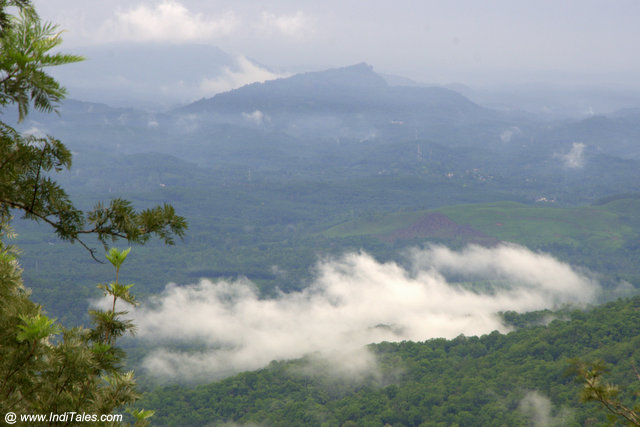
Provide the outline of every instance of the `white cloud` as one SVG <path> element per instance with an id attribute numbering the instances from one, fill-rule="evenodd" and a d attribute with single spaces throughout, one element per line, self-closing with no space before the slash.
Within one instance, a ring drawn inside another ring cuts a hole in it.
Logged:
<path id="1" fill-rule="evenodd" d="M 553 305 L 571 301 L 583 304 L 593 300 L 597 287 L 589 280 L 585 281 L 585 276 L 579 274 L 569 265 L 558 261 L 548 254 L 532 252 L 525 248 L 512 245 L 503 244 L 494 248 L 489 248 L 472 245 L 459 252 L 452 251 L 445 247 L 434 247 L 427 251 L 414 251 L 413 264 L 416 274 L 425 269 L 434 269 L 445 276 L 450 276 L 467 281 L 490 279 L 508 293 L 517 292 L 528 294 L 527 302 L 532 303 L 534 298 L 541 298 L 539 302 L 540 306 L 551 303 Z"/>
<path id="2" fill-rule="evenodd" d="M 563 408 L 553 417 L 553 406 L 549 398 L 542 394 L 536 391 L 529 391 L 520 402 L 518 409 L 526 415 L 531 421 L 534 427 L 543 427 L 562 426 L 567 425 L 569 420 L 573 420 L 572 413 L 565 408 Z"/>
<path id="3" fill-rule="evenodd" d="M 509 130 L 506 130 L 502 132 L 500 136 L 501 141 L 506 143 L 510 141 L 513 135 L 513 131 Z"/>
<path id="4" fill-rule="evenodd" d="M 531 418 L 535 427 L 549 427 L 551 424 L 551 407 L 552 409 L 551 401 L 545 396 L 535 391 L 533 391 L 526 394 L 519 404 L 519 409 Z"/>
<path id="5" fill-rule="evenodd" d="M 195 132 L 200 128 L 199 119 L 198 115 L 194 114 L 182 114 L 178 116 L 178 117 L 175 123 L 176 127 L 181 131 L 187 133 L 191 133 Z"/>
<path id="6" fill-rule="evenodd" d="M 223 92 L 238 88 L 245 85 L 258 82 L 262 82 L 279 78 L 284 77 L 284 75 L 274 73 L 257 65 L 244 56 L 236 56 L 236 68 L 225 67 L 221 74 L 213 78 L 207 78 L 203 79 L 200 85 L 200 90 L 204 96 L 211 96 Z"/>
<path id="7" fill-rule="evenodd" d="M 32 136 L 38 138 L 45 138 L 46 136 L 46 131 L 45 131 L 41 129 L 36 126 L 32 126 L 32 127 L 22 132 L 22 135 L 27 136 Z"/>
<path id="8" fill-rule="evenodd" d="M 262 12 L 261 29 L 267 32 L 276 32 L 288 36 L 302 36 L 313 31 L 313 27 L 310 21 L 302 11 L 298 11 L 293 15 L 278 15 L 267 12 Z"/>
<path id="9" fill-rule="evenodd" d="M 238 27 L 239 22 L 234 13 L 230 11 L 216 17 L 206 17 L 199 13 L 193 13 L 178 1 L 167 0 L 155 5 L 143 4 L 133 8 L 116 12 L 115 20 L 108 21 L 102 29 L 101 36 L 102 41 L 129 40 L 143 42 L 153 41 L 176 42 L 201 41 L 212 40 L 231 33 Z"/>
<path id="10" fill-rule="evenodd" d="M 255 110 L 255 111 L 251 113 L 247 113 L 243 112 L 242 115 L 244 119 L 254 123 L 254 124 L 259 125 L 263 124 L 264 120 L 265 120 L 265 116 L 263 112 L 259 110 Z"/>
<path id="11" fill-rule="evenodd" d="M 559 156 L 563 159 L 565 167 L 574 169 L 584 167 L 584 150 L 586 146 L 585 143 L 575 142 L 572 145 L 572 149 L 567 154 Z"/>
<path id="12" fill-rule="evenodd" d="M 382 341 L 421 340 L 436 337 L 452 338 L 460 334 L 475 335 L 508 330 L 497 313 L 504 310 L 530 311 L 568 303 L 585 303 L 594 300 L 598 287 L 594 281 L 548 255 L 535 253 L 518 246 L 505 245 L 490 249 L 472 246 L 458 253 L 440 246 L 414 251 L 409 256 L 409 269 L 392 262 L 380 263 L 365 253 L 350 254 L 336 260 L 326 260 L 318 264 L 316 277 L 312 285 L 300 292 L 282 293 L 276 298 L 261 298 L 255 285 L 245 279 L 213 282 L 206 280 L 187 286 L 168 285 L 163 293 L 153 298 L 134 312 L 139 337 L 154 349 L 143 364 L 152 374 L 180 379 L 203 379 L 223 377 L 243 370 L 257 369 L 276 359 L 290 359 L 313 353 L 320 353 L 340 364 L 343 372 L 372 371 L 373 359 L 365 350 L 365 344 Z M 202 344 L 203 351 L 185 353 L 167 349 L 162 346 L 190 342 Z M 481 281 L 485 287 L 469 288 L 471 280 Z"/>
<path id="13" fill-rule="evenodd" d="M 514 135 L 518 135 L 522 133 L 522 132 L 519 127 L 515 126 L 505 130 L 500 134 L 500 138 L 502 142 L 506 143 L 510 142 Z"/>

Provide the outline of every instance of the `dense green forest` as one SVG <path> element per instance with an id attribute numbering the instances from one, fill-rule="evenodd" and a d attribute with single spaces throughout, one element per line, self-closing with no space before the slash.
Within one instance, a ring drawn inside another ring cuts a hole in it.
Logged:
<path id="1" fill-rule="evenodd" d="M 140 404 L 157 409 L 155 421 L 162 425 L 190 426 L 231 423 L 285 426 L 301 424 L 323 426 L 477 426 L 500 425 L 508 426 L 549 425 L 568 426 L 603 425 L 607 416 L 597 404 L 579 402 L 581 385 L 572 373 L 572 359 L 603 360 L 612 368 L 606 379 L 621 385 L 626 404 L 631 405 L 640 383 L 633 373 L 632 364 L 639 356 L 640 297 L 619 300 L 586 310 L 545 311 L 522 314 L 507 312 L 502 315 L 516 330 L 505 335 L 495 332 L 478 337 L 460 336 L 452 340 L 433 339 L 422 342 L 379 343 L 369 346 L 377 361 L 376 367 L 359 376 L 350 376 L 335 370 L 334 366 L 310 357 L 287 362 L 273 362 L 265 369 L 240 374 L 215 383 L 193 387 L 169 386 L 146 392 Z"/>

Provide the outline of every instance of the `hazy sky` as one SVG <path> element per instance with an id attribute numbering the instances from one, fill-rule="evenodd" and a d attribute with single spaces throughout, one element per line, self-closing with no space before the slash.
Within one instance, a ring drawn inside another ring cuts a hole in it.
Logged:
<path id="1" fill-rule="evenodd" d="M 132 41 L 196 42 L 214 45 L 232 54 L 244 55 L 271 67 L 289 67 L 293 69 L 317 69 L 349 65 L 363 61 L 372 64 L 378 72 L 402 75 L 423 82 L 438 83 L 461 82 L 465 83 L 546 81 L 631 82 L 640 71 L 640 57 L 636 54 L 640 36 L 637 19 L 640 15 L 640 2 L 633 0 L 541 0 L 529 1 L 495 0 L 480 1 L 462 0 L 433 1 L 425 0 L 367 0 L 282 1 L 144 0 L 34 0 L 42 16 L 68 30 L 64 43 L 68 48 L 114 41 Z"/>

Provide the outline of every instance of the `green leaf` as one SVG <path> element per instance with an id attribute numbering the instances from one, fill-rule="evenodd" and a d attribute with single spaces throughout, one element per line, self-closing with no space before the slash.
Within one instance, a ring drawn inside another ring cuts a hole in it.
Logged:
<path id="1" fill-rule="evenodd" d="M 62 331 L 61 327 L 55 323 L 57 319 L 50 319 L 46 316 L 39 314 L 35 316 L 19 316 L 23 323 L 24 324 L 16 326 L 21 330 L 17 335 L 17 339 L 19 342 L 30 341 L 37 341 L 59 333 Z"/>
<path id="2" fill-rule="evenodd" d="M 137 410 L 133 409 L 129 409 L 128 411 L 137 421 L 141 421 L 147 419 L 151 417 L 155 414 L 155 411 L 151 410 L 147 410 L 141 409 Z"/>
<path id="3" fill-rule="evenodd" d="M 117 248 L 112 248 L 107 252 L 106 257 L 118 271 L 125 260 L 131 249 L 131 248 L 126 249 L 120 252 Z"/>

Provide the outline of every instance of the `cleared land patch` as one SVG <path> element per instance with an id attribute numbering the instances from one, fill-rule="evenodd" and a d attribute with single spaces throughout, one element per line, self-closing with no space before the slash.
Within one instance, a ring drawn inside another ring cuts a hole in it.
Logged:
<path id="1" fill-rule="evenodd" d="M 533 247 L 550 244 L 599 246 L 601 250 L 613 250 L 622 248 L 626 241 L 636 239 L 640 231 L 640 199 L 624 199 L 596 206 L 571 207 L 535 206 L 511 202 L 487 203 L 449 206 L 427 211 L 399 212 L 374 216 L 365 216 L 337 225 L 324 232 L 325 236 L 334 238 L 360 236 L 377 237 L 386 242 L 393 243 L 398 241 L 419 239 L 450 240 L 457 243 L 463 242 L 491 245 L 503 240 Z"/>

